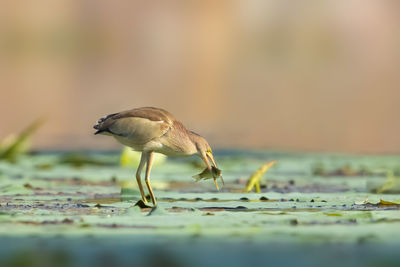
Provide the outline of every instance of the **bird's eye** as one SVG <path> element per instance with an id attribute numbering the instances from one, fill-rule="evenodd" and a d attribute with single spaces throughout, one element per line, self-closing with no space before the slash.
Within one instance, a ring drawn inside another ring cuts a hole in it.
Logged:
<path id="1" fill-rule="evenodd" d="M 208 149 L 207 152 L 208 153 L 212 154 L 212 150 L 210 149 Z"/>

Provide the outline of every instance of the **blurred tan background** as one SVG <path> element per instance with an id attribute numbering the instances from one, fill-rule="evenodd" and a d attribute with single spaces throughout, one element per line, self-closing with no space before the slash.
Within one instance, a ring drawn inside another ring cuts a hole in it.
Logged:
<path id="1" fill-rule="evenodd" d="M 140 106 L 157 106 L 169 110 L 189 128 L 205 136 L 215 148 L 261 148 L 293 150 L 386 153 L 400 152 L 400 1 L 393 0 L 369 1 L 360 0 L 304 1 L 263 0 L 193 1 L 38 0 L 34 1 L 3 0 L 0 9 L 0 138 L 22 129 L 36 118 L 44 116 L 48 119 L 35 138 L 37 149 L 115 148 L 119 146 L 111 138 L 94 136 L 91 127 L 98 118 L 109 113 Z"/>

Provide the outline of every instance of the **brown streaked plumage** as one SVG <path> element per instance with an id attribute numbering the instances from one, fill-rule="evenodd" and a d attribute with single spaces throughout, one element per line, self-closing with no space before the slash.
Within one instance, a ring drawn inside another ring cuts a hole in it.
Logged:
<path id="1" fill-rule="evenodd" d="M 94 127 L 97 131 L 94 134 L 101 134 L 113 136 L 118 141 L 124 145 L 132 147 L 134 150 L 142 152 L 141 160 L 137 170 L 136 177 L 143 201 L 147 203 L 141 182 L 141 172 L 146 163 L 146 168 L 145 181 L 149 191 L 153 204 L 156 205 L 156 200 L 150 184 L 149 179 L 154 153 L 161 153 L 170 156 L 184 156 L 197 155 L 201 157 L 209 170 L 214 166 L 217 167 L 213 157 L 211 148 L 206 140 L 199 135 L 186 129 L 182 123 L 176 120 L 172 114 L 165 110 L 159 108 L 149 107 L 137 108 L 108 115 L 98 120 Z M 216 180 L 217 176 L 213 178 L 217 186 Z"/>

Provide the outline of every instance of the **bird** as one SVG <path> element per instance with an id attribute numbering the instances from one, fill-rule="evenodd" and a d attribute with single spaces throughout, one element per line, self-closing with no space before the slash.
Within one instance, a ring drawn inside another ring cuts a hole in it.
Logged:
<path id="1" fill-rule="evenodd" d="M 97 130 L 94 134 L 108 135 L 114 137 L 118 142 L 135 150 L 141 152 L 141 157 L 139 165 L 136 172 L 136 178 L 143 202 L 147 203 L 141 180 L 141 173 L 146 164 L 145 176 L 145 180 L 153 206 L 157 206 L 157 202 L 150 183 L 150 174 L 154 157 L 154 153 L 160 153 L 167 156 L 178 157 L 184 157 L 194 155 L 199 156 L 205 164 L 208 169 L 212 174 L 217 167 L 211 147 L 205 138 L 194 132 L 189 130 L 169 112 L 163 109 L 154 107 L 141 107 L 107 115 L 99 119 L 93 127 Z M 218 187 L 215 176 L 214 181 Z"/>

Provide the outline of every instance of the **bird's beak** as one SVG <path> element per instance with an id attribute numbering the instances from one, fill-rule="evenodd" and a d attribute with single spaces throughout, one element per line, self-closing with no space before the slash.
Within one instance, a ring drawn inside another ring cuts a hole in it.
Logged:
<path id="1" fill-rule="evenodd" d="M 217 165 L 215 161 L 211 152 L 207 152 L 206 154 L 209 160 L 210 159 L 211 161 L 215 168 L 216 167 L 217 169 Z M 218 190 L 219 190 L 219 187 L 216 179 L 214 179 L 214 182 Z M 221 174 L 220 178 L 222 182 L 223 185 L 225 185 L 222 175 Z"/>
<path id="2" fill-rule="evenodd" d="M 207 167 L 211 172 L 212 168 L 212 167 L 208 159 L 208 158 L 207 154 L 209 153 L 202 153 L 201 155 L 201 159 L 203 160 Z"/>
<path id="3" fill-rule="evenodd" d="M 224 180 L 221 174 L 220 178 L 222 182 L 223 185 L 225 185 Z"/>
<path id="4" fill-rule="evenodd" d="M 219 187 L 218 183 L 216 178 L 214 178 L 214 182 L 218 191 L 220 190 Z"/>
<path id="5" fill-rule="evenodd" d="M 211 152 L 207 152 L 206 154 L 207 158 L 211 160 L 211 161 L 215 168 L 216 166 L 217 168 L 217 165 L 215 161 Z"/>
<path id="6" fill-rule="evenodd" d="M 206 165 L 209 171 L 212 172 L 212 167 L 209 162 L 209 158 L 215 167 L 216 165 L 211 153 L 205 152 L 207 153 L 202 154 L 201 159 L 202 157 L 202 159 Z M 218 179 L 214 177 L 214 182 L 216 186 L 218 191 L 219 191 L 219 186 L 216 179 Z"/>

